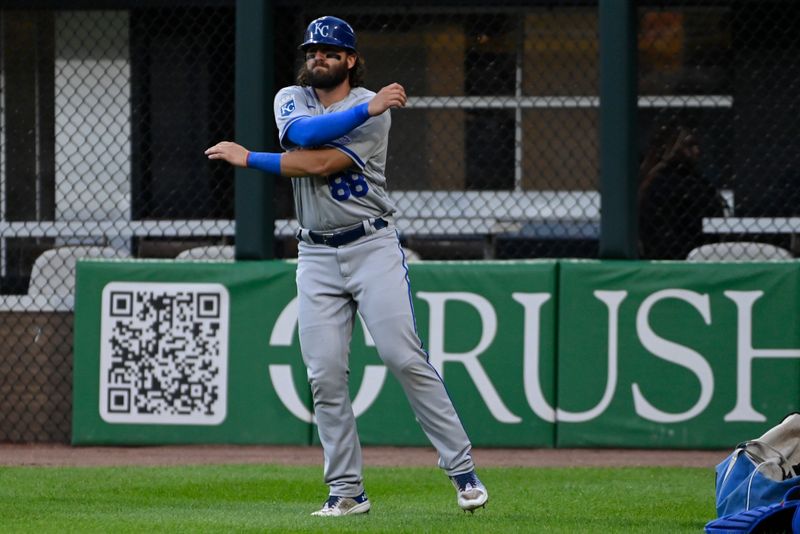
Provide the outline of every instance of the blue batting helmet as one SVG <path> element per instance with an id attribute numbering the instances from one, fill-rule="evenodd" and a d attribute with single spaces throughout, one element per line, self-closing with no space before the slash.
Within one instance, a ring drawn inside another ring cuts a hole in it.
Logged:
<path id="1" fill-rule="evenodd" d="M 298 47 L 302 50 L 312 45 L 319 44 L 324 44 L 334 46 L 355 52 L 356 48 L 356 37 L 353 29 L 347 22 L 339 18 L 331 16 L 323 16 L 312 21 L 308 26 L 304 35 L 304 42 Z"/>

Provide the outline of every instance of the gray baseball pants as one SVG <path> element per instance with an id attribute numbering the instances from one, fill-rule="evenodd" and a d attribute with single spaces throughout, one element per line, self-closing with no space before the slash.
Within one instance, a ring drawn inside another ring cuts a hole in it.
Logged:
<path id="1" fill-rule="evenodd" d="M 356 311 L 360 312 L 375 342 L 380 358 L 400 383 L 423 430 L 439 454 L 439 466 L 450 476 L 467 472 L 474 468 L 469 440 L 438 373 L 429 363 L 416 332 L 407 269 L 395 228 L 390 226 L 338 248 L 300 242 L 297 273 L 299 334 L 302 354 L 308 372 L 320 440 L 324 451 L 324 479 L 332 495 L 350 497 L 360 495 L 364 490 L 362 472 L 362 455 L 348 388 L 350 344 Z"/>

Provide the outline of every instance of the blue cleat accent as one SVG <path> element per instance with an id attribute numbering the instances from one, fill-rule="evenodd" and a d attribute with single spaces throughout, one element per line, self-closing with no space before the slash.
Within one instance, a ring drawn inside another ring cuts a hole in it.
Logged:
<path id="1" fill-rule="evenodd" d="M 371 507 L 370 501 L 368 499 L 364 491 L 362 494 L 355 497 L 329 496 L 321 509 L 310 514 L 314 516 L 339 516 L 368 513 Z"/>

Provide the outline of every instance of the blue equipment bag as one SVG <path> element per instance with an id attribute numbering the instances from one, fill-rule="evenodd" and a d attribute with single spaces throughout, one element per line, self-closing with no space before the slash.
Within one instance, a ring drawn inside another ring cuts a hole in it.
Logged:
<path id="1" fill-rule="evenodd" d="M 750 534 L 785 533 L 800 534 L 800 513 L 797 508 L 800 503 L 800 486 L 794 486 L 787 493 L 780 502 L 766 506 L 760 506 L 711 521 L 705 527 L 706 534 Z"/>
<path id="2" fill-rule="evenodd" d="M 795 413 L 789 415 L 779 424 L 768 431 L 758 439 L 739 444 L 731 454 L 716 467 L 716 507 L 718 518 L 781 502 L 789 490 L 795 486 L 800 486 L 800 425 L 800 414 Z"/>

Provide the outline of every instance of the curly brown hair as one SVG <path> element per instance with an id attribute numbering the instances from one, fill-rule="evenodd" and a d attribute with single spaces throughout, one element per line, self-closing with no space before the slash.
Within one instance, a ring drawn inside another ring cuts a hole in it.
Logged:
<path id="1" fill-rule="evenodd" d="M 366 70 L 365 62 L 360 54 L 346 50 L 345 52 L 352 55 L 355 55 L 356 61 L 354 65 L 348 72 L 349 83 L 351 88 L 363 86 Z M 308 62 L 303 60 L 296 77 L 297 84 L 301 86 L 309 86 L 308 77 L 309 73 L 307 67 Z"/>

